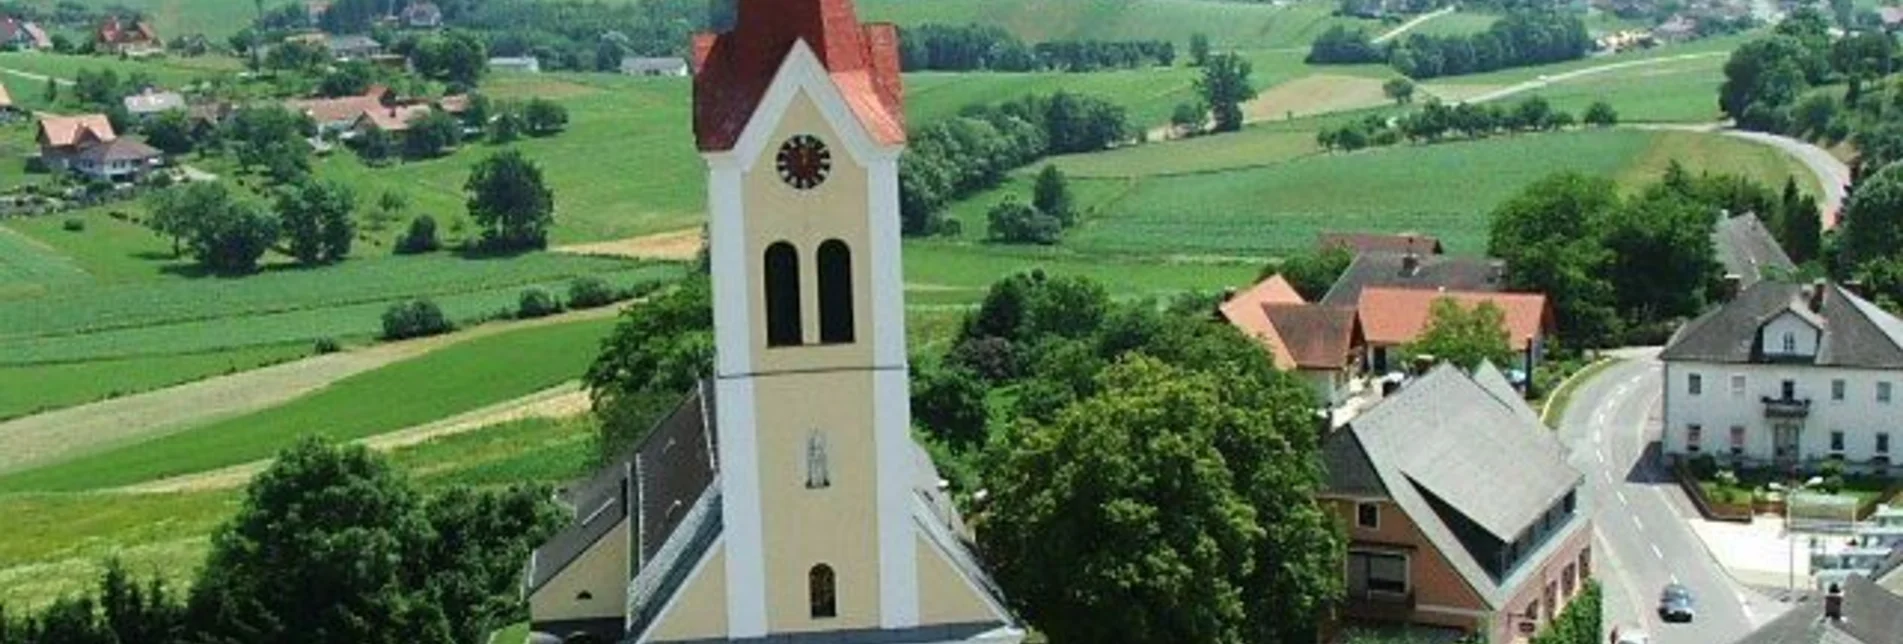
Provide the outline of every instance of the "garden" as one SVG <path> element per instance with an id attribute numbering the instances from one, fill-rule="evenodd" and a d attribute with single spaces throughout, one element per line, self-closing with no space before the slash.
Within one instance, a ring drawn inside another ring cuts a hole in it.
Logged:
<path id="1" fill-rule="evenodd" d="M 1788 472 L 1768 467 L 1728 467 L 1712 455 L 1706 454 L 1690 459 L 1679 470 L 1687 488 L 1714 518 L 1747 518 L 1754 512 L 1783 513 L 1788 488 L 1802 482 L 1793 480 Z M 1807 490 L 1856 500 L 1856 516 L 1864 516 L 1876 506 L 1896 496 L 1901 482 L 1891 477 L 1847 472 L 1841 459 L 1826 459 L 1818 466 L 1813 477 L 1818 483 Z"/>

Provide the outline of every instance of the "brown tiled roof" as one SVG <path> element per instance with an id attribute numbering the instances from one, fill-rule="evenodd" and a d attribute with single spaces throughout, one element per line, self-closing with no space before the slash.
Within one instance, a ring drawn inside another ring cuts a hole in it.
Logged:
<path id="1" fill-rule="evenodd" d="M 1263 307 L 1268 319 L 1296 367 L 1311 369 L 1343 369 L 1350 360 L 1360 335 L 1355 309 L 1314 304 L 1268 304 Z"/>
<path id="2" fill-rule="evenodd" d="M 429 105 L 412 105 L 410 106 L 384 107 L 380 106 L 363 112 L 358 125 L 368 124 L 376 128 L 389 132 L 401 132 L 409 129 L 413 120 L 432 111 Z"/>
<path id="3" fill-rule="evenodd" d="M 14 106 L 14 104 L 9 92 L 4 85 L 0 85 L 0 108 L 10 108 Z"/>
<path id="4" fill-rule="evenodd" d="M 1413 289 L 1373 287 L 1362 290 L 1358 307 L 1359 320 L 1369 344 L 1387 346 L 1406 344 L 1415 340 L 1426 327 L 1432 303 L 1440 298 L 1451 298 L 1465 308 L 1474 308 L 1481 302 L 1490 302 L 1502 309 L 1512 348 L 1523 351 L 1553 323 L 1545 295 L 1538 294 L 1419 290 Z"/>
<path id="5" fill-rule="evenodd" d="M 884 144 L 902 144 L 906 137 L 899 63 L 897 27 L 887 24 L 860 24 L 851 0 L 783 0 L 776 2 L 740 2 L 734 29 L 722 34 L 697 34 L 692 45 L 695 74 L 694 124 L 698 146 L 702 151 L 722 151 L 732 149 L 795 42 L 805 41 L 829 73 L 848 104 L 874 140 Z"/>
<path id="6" fill-rule="evenodd" d="M 41 144 L 56 147 L 67 147 L 86 141 L 111 141 L 118 138 L 108 118 L 102 114 L 83 114 L 85 115 L 66 116 L 43 115 L 39 123 L 39 140 Z"/>
<path id="7" fill-rule="evenodd" d="M 445 95 L 437 101 L 437 106 L 446 112 L 453 114 L 460 114 L 468 110 L 470 106 L 470 98 L 467 94 Z"/>
<path id="8" fill-rule="evenodd" d="M 350 97 L 319 99 L 305 99 L 286 101 L 286 107 L 294 112 L 307 114 L 319 124 L 325 123 L 352 120 L 366 112 L 382 109 L 382 102 L 371 96 Z"/>
<path id="9" fill-rule="evenodd" d="M 1218 307 L 1219 314 L 1245 334 L 1267 345 L 1279 369 L 1290 369 L 1295 363 L 1294 357 L 1285 349 L 1285 343 L 1269 320 L 1264 308 L 1268 304 L 1300 304 L 1304 300 L 1281 275 L 1276 274 L 1260 281 L 1249 289 L 1230 296 Z"/>
<path id="10" fill-rule="evenodd" d="M 1424 255 L 1438 255 L 1444 252 L 1442 244 L 1436 237 L 1409 233 L 1392 234 L 1353 232 L 1324 232 L 1319 235 L 1319 247 L 1323 249 L 1342 248 L 1354 253 L 1377 252 L 1387 252 L 1402 253 L 1411 252 Z"/>
<path id="11" fill-rule="evenodd" d="M 138 140 L 126 137 L 87 146 L 78 154 L 80 158 L 99 163 L 105 163 L 117 161 L 144 160 L 163 156 L 162 152 Z"/>

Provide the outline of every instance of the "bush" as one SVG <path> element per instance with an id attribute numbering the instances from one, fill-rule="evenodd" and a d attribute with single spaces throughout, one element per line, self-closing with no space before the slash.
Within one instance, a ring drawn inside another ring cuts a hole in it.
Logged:
<path id="1" fill-rule="evenodd" d="M 62 227 L 64 230 L 72 232 L 82 232 L 85 228 L 85 223 L 83 219 L 75 217 L 64 220 Z"/>
<path id="2" fill-rule="evenodd" d="M 570 283 L 569 290 L 568 304 L 571 308 L 578 309 L 593 308 L 610 304 L 618 299 L 617 294 L 612 287 L 603 280 L 596 277 L 577 277 Z"/>
<path id="3" fill-rule="evenodd" d="M 520 319 L 526 319 L 544 317 L 561 311 L 561 305 L 552 294 L 541 288 L 530 288 L 522 292 L 519 301 L 515 316 Z"/>
<path id="4" fill-rule="evenodd" d="M 324 337 L 316 340 L 313 348 L 315 353 L 320 354 L 329 354 L 341 351 L 341 345 L 336 339 L 329 337 Z"/>
<path id="5" fill-rule="evenodd" d="M 1716 460 L 1711 454 L 1703 454 L 1691 459 L 1688 464 L 1689 470 L 1695 479 L 1702 480 L 1711 480 L 1719 469 Z"/>
<path id="6" fill-rule="evenodd" d="M 440 249 L 441 245 L 437 233 L 437 226 L 433 218 L 427 215 L 423 215 L 413 219 L 407 232 L 397 240 L 395 250 L 396 254 L 417 254 L 433 252 Z"/>
<path id="7" fill-rule="evenodd" d="M 444 316 L 440 308 L 430 300 L 419 299 L 391 305 L 382 316 L 383 340 L 397 340 L 435 335 L 451 331 L 453 327 Z"/>

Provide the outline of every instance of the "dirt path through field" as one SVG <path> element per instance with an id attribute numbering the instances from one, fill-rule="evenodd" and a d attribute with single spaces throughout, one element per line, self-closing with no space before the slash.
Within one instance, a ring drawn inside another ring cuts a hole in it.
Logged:
<path id="1" fill-rule="evenodd" d="M 603 255 L 636 259 L 680 261 L 694 260 L 702 246 L 701 228 L 697 227 L 630 238 L 557 247 L 556 252 L 590 255 Z"/>
<path id="2" fill-rule="evenodd" d="M 590 398 L 577 382 L 572 381 L 550 389 L 427 424 L 366 438 L 355 442 L 377 451 L 390 451 L 472 431 L 496 424 L 532 418 L 564 418 L 586 413 L 590 408 Z M 149 494 L 209 491 L 241 487 L 270 465 L 271 460 L 267 459 L 210 471 L 153 481 L 107 491 L 134 494 Z"/>
<path id="3" fill-rule="evenodd" d="M 614 316 L 621 307 L 604 307 L 533 320 L 484 324 L 459 333 L 410 341 L 378 344 L 351 351 L 320 356 L 115 399 L 35 415 L 0 423 L 0 474 L 58 462 L 179 432 L 193 427 L 286 403 L 342 379 L 468 340 L 523 328 Z"/>

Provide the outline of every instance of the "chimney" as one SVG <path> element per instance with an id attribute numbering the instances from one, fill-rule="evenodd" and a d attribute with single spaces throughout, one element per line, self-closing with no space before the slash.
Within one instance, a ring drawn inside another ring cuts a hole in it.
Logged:
<path id="1" fill-rule="evenodd" d="M 1850 293 L 1859 297 L 1868 298 L 1869 296 L 1865 291 L 1863 281 L 1856 279 L 1849 279 L 1840 283 L 1840 286 Z"/>
<path id="2" fill-rule="evenodd" d="M 1743 282 L 1743 277 L 1735 273 L 1726 273 L 1723 277 L 1723 285 L 1720 295 L 1721 301 L 1728 302 L 1735 299 L 1742 290 Z"/>
<path id="3" fill-rule="evenodd" d="M 1810 311 L 1817 314 L 1822 315 L 1822 308 L 1827 290 L 1829 286 L 1825 280 L 1819 279 L 1814 282 L 1808 292 L 1808 306 Z"/>
<path id="4" fill-rule="evenodd" d="M 1411 250 L 1410 250 L 1403 255 L 1402 262 L 1402 275 L 1405 277 L 1413 277 L 1419 274 L 1420 266 L 1420 256 Z"/>
<path id="5" fill-rule="evenodd" d="M 1844 594 L 1838 583 L 1831 583 L 1828 588 L 1824 603 L 1824 614 L 1826 621 L 1839 622 L 1843 620 L 1843 608 Z"/>

